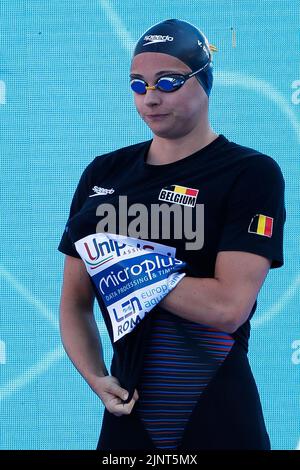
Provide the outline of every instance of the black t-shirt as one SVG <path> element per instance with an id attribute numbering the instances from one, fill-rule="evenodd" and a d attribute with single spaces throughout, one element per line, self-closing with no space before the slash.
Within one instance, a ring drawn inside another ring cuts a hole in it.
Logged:
<path id="1" fill-rule="evenodd" d="M 101 231 L 124 234 L 124 227 L 130 227 L 140 234 L 140 238 L 176 247 L 176 257 L 187 263 L 186 275 L 198 277 L 213 277 L 217 254 L 221 251 L 242 251 L 257 254 L 272 260 L 272 268 L 283 265 L 283 228 L 285 219 L 284 196 L 284 181 L 278 164 L 270 157 L 253 150 L 228 141 L 224 136 L 220 136 L 204 148 L 181 160 L 169 164 L 151 165 L 145 163 L 151 140 L 127 147 L 96 158 L 89 164 L 83 173 L 73 198 L 68 221 L 58 249 L 68 255 L 80 258 L 73 243 L 97 231 L 100 222 Z M 137 380 L 144 341 L 151 315 L 147 316 L 130 334 L 113 344 L 114 354 L 111 372 L 118 377 L 122 385 L 133 391 Z M 247 350 L 250 328 L 249 319 L 232 336 Z M 162 205 L 173 206 L 175 215 L 166 212 L 157 216 Z M 101 300 L 96 292 L 99 305 L 103 307 Z M 108 226 L 102 226 L 105 216 Z M 251 313 L 250 319 L 256 309 L 256 303 Z M 109 322 L 104 318 L 110 334 Z"/>

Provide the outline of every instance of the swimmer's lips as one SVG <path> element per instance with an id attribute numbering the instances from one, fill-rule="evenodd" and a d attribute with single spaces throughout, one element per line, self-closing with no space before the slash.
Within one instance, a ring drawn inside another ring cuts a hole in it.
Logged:
<path id="1" fill-rule="evenodd" d="M 169 117 L 169 114 L 157 114 L 153 115 L 146 115 L 145 117 L 148 121 L 152 121 L 157 122 L 155 121 L 160 121 L 164 120 L 168 115 Z"/>

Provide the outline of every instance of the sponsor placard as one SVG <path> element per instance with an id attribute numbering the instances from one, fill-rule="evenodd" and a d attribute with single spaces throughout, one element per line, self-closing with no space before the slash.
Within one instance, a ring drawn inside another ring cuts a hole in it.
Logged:
<path id="1" fill-rule="evenodd" d="M 140 322 L 177 284 L 185 275 L 182 271 L 186 264 L 175 258 L 176 250 L 172 247 L 135 238 L 106 233 L 97 233 L 88 236 L 76 242 L 75 247 L 85 264 L 87 271 L 90 276 L 106 306 L 112 326 L 114 342 L 131 332 Z"/>

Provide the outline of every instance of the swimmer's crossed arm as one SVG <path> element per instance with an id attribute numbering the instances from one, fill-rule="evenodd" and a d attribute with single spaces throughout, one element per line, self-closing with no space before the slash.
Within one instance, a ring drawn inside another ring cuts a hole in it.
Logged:
<path id="1" fill-rule="evenodd" d="M 92 389 L 99 397 L 108 411 L 117 416 L 126 414 L 130 414 L 135 403 L 138 398 L 138 394 L 136 390 L 130 402 L 124 403 L 128 396 L 128 391 L 121 387 L 117 378 L 109 375 L 103 359 L 103 353 L 101 341 L 97 325 L 93 314 L 94 294 L 89 277 L 84 264 L 82 260 L 66 255 L 64 271 L 64 278 L 61 297 L 60 314 L 60 325 L 61 335 L 64 347 L 69 357 L 77 369 Z"/>

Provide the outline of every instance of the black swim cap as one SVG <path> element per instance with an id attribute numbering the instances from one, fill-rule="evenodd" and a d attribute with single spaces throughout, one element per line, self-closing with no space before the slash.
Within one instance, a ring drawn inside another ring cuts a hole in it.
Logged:
<path id="1" fill-rule="evenodd" d="M 195 76 L 209 97 L 213 82 L 212 67 L 212 58 L 209 44 L 207 39 L 201 31 L 191 24 L 185 21 L 174 19 L 168 19 L 153 26 L 144 33 L 138 41 L 134 50 L 133 57 L 144 52 L 154 52 L 167 54 L 175 57 L 179 59 L 188 66 L 194 72 L 202 68 L 204 69 L 197 74 Z"/>

